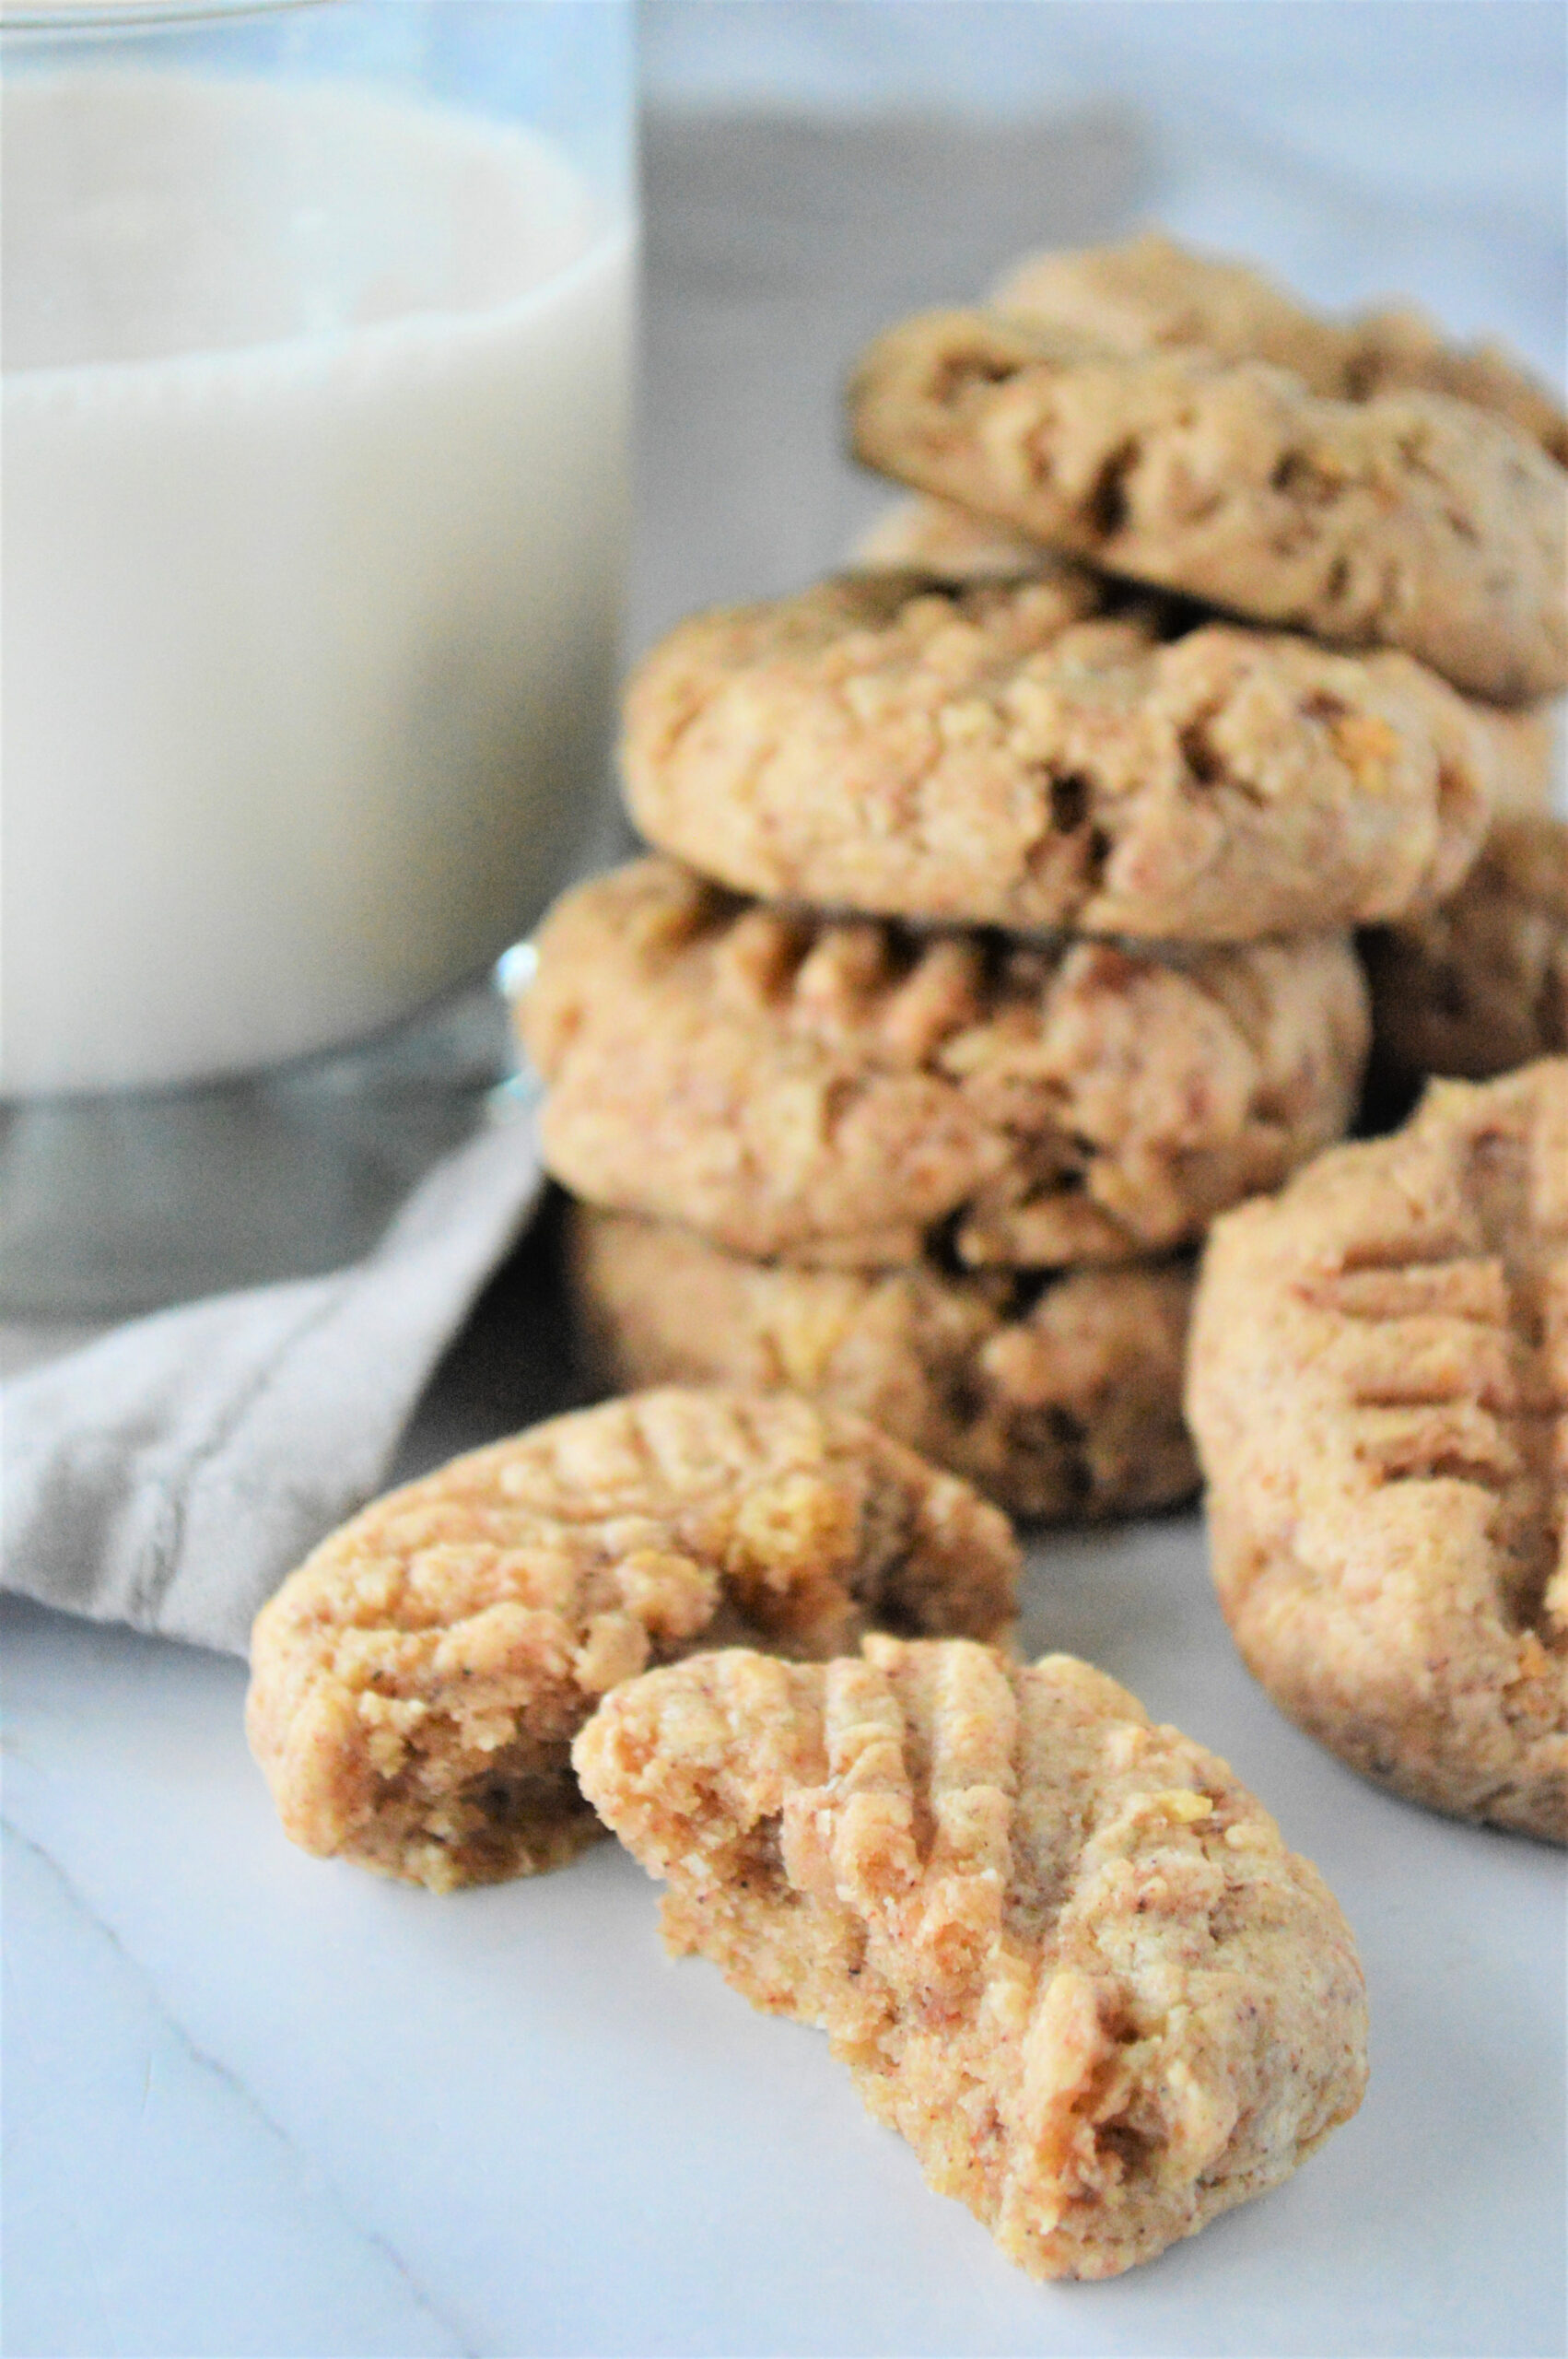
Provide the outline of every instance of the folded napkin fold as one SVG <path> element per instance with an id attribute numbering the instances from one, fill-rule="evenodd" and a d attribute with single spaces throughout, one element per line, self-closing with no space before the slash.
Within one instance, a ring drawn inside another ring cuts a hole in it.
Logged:
<path id="1" fill-rule="evenodd" d="M 254 1613 L 301 1555 L 380 1485 L 425 1385 L 490 1273 L 528 1223 L 544 1188 L 532 1114 L 521 1113 L 478 1136 L 432 1169 L 368 1258 L 331 1275 L 229 1293 L 141 1319 L 5 1388 L 5 1586 L 56 1608 L 243 1655 Z"/>

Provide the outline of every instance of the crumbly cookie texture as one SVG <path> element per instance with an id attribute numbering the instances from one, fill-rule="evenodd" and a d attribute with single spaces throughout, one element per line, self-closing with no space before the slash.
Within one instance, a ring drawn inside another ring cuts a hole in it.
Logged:
<path id="1" fill-rule="evenodd" d="M 1363 1986 L 1352 1940 L 1330 1892 L 1223 1762 L 1171 1728 L 1153 1726 L 1128 1691 L 1069 1656 L 1023 1667 L 980 1646 L 867 1640 L 861 1657 L 803 1669 L 739 1651 L 705 1655 L 619 1689 L 580 1734 L 574 1754 L 585 1792 L 645 1868 L 669 1881 L 662 1922 L 669 1948 L 708 1957 L 753 2004 L 825 2027 L 871 2111 L 911 2142 L 933 2189 L 967 2203 L 1011 2259 L 1036 2277 L 1105 2278 L 1128 2268 L 1281 2180 L 1359 2104 L 1365 2079 Z"/>
<path id="2" fill-rule="evenodd" d="M 1554 693 L 1568 684 L 1568 472 L 1509 420 L 1437 393 L 1388 391 L 1356 403 L 1327 400 L 1268 362 L 1228 360 L 1200 348 L 1117 353 L 1070 332 L 985 311 L 922 314 L 883 334 L 860 359 L 848 393 L 856 455 L 883 472 L 1126 576 L 1347 646 L 1400 647 L 1470 692 L 1512 703 Z"/>
<path id="3" fill-rule="evenodd" d="M 1228 1622 L 1249 1667 L 1290 1716 L 1357 1768 L 1431 1807 L 1564 1841 L 1568 1826 L 1568 1060 L 1557 1058 L 1483 1086 L 1437 1082 L 1403 1133 L 1326 1155 L 1274 1201 L 1246 1205 L 1220 1223 L 1209 1245 L 1194 1311 L 1188 1412 L 1208 1482 L 1214 1575 Z"/>
<path id="4" fill-rule="evenodd" d="M 1094 941 L 1039 945 L 973 933 L 919 937 L 874 921 L 832 921 L 739 900 L 668 862 L 649 859 L 591 882 L 562 898 L 539 933 L 536 973 L 519 1007 L 523 1043 L 549 1088 L 540 1124 L 546 1165 L 574 1193 L 606 1207 L 681 1222 L 736 1252 L 871 1268 L 911 1262 L 940 1234 L 964 1264 L 1056 1267 L 1165 1250 L 1198 1236 L 1216 1210 L 1279 1180 L 1347 1125 L 1368 1039 L 1363 983 L 1349 938 L 1336 934 L 1198 951 L 1180 963 Z"/>
<path id="5" fill-rule="evenodd" d="M 1112 246 L 1043 252 L 1016 263 L 997 281 L 989 299 L 997 310 L 1078 333 L 1120 353 L 1200 347 L 1230 360 L 1259 359 L 1291 370 L 1315 393 L 1353 401 L 1395 389 L 1440 392 L 1507 417 L 1562 464 L 1568 464 L 1568 417 L 1548 386 L 1495 346 L 1457 346 L 1447 342 L 1434 323 L 1414 308 L 1381 309 L 1341 320 L 1312 311 L 1246 263 L 1186 248 L 1156 230 Z"/>
<path id="6" fill-rule="evenodd" d="M 1361 941 L 1372 991 L 1375 1060 L 1380 1069 L 1401 1078 L 1433 1074 L 1485 1080 L 1547 1054 L 1568 1050 L 1568 825 L 1547 816 L 1498 820 L 1475 867 L 1451 899 L 1422 917 L 1368 932 Z"/>
<path id="7" fill-rule="evenodd" d="M 567 1247 L 573 1290 L 596 1374 L 618 1391 L 658 1382 L 719 1382 L 763 1391 L 783 1388 L 864 1415 L 935 1463 L 962 1474 L 1014 1515 L 1074 1521 L 1145 1512 L 1190 1496 L 1199 1479 L 1181 1410 L 1183 1358 L 1193 1273 L 1181 1262 L 1081 1270 L 1044 1282 L 1000 1272 L 956 1277 L 930 1261 L 886 1272 L 836 1271 L 757 1262 L 727 1253 L 674 1225 L 577 1206 Z"/>
<path id="8" fill-rule="evenodd" d="M 1171 610 L 1058 559 L 1042 579 L 955 586 L 897 572 L 834 580 L 779 600 L 690 617 L 647 657 L 629 685 L 623 752 L 630 808 L 650 840 L 739 891 L 931 921 L 1075 930 L 1183 941 L 1233 940 L 1394 917 L 1451 891 L 1480 847 L 1509 742 L 1435 675 L 1398 653 L 1347 657 L 1292 636 L 1210 622 L 1184 628 Z"/>
<path id="9" fill-rule="evenodd" d="M 568 1415 L 472 1454 L 374 1503 L 322 1545 L 260 1614 L 253 1633 L 247 1731 L 290 1837 L 304 1847 L 441 1891 L 561 1865 L 600 1831 L 570 1773 L 570 1740 L 607 1690 L 655 1662 L 736 1639 L 800 1655 L 830 1656 L 869 1626 L 996 1637 L 1012 1619 L 1018 1552 L 1003 1515 L 862 1421 L 792 1400 L 668 1389 Z"/>
<path id="10" fill-rule="evenodd" d="M 984 517 L 927 494 L 898 495 L 848 554 L 850 569 L 923 575 L 939 583 L 1012 581 L 1059 571 L 1066 560 Z M 1472 725 L 1482 734 L 1484 765 L 1496 813 L 1549 813 L 1562 766 L 1562 707 L 1555 698 L 1511 708 L 1475 698 L 1467 700 Z"/>

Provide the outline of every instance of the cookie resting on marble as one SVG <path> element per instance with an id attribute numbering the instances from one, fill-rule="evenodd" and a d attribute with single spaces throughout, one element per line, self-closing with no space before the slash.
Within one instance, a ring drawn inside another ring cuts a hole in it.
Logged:
<path id="1" fill-rule="evenodd" d="M 1004 1516 L 863 1422 L 789 1399 L 667 1389 L 572 1414 L 470 1454 L 372 1504 L 320 1546 L 260 1614 L 253 1633 L 247 1730 L 289 1836 L 301 1846 L 441 1891 L 561 1865 L 600 1831 L 570 1773 L 569 1743 L 603 1695 L 618 1682 L 696 1647 L 741 1641 L 801 1655 L 830 1655 L 870 1627 L 996 1637 L 1012 1620 L 1018 1558 Z"/>
<path id="2" fill-rule="evenodd" d="M 870 1638 L 858 1657 L 804 1669 L 739 1650 L 701 1656 L 619 1688 L 581 1732 L 573 1752 L 585 1793 L 645 1867 L 669 1883 L 662 1920 L 669 1948 L 708 1957 L 752 2003 L 825 2028 L 870 2111 L 910 2141 L 931 2187 L 967 2204 L 1013 2261 L 1036 2277 L 1105 2278 L 1147 2259 L 1229 2208 L 1275 2186 L 1359 2105 L 1365 2079 L 1365 1997 L 1352 1939 L 1330 1892 L 1223 1763 L 1172 1728 L 1153 1726 L 1136 1699 L 1102 1673 L 1060 1654 L 1026 1667 L 971 1643 L 907 1644 Z"/>
<path id="3" fill-rule="evenodd" d="M 1273 1200 L 1252 1203 L 1221 1220 L 1209 1242 L 1193 1314 L 1188 1412 L 1207 1480 L 1213 1571 L 1225 1615 L 1247 1665 L 1291 1718 L 1362 1772 L 1438 1811 L 1568 1841 L 1568 1059 L 1557 1058 L 1484 1085 L 1437 1081 L 1401 1133 L 1328 1152 Z"/>

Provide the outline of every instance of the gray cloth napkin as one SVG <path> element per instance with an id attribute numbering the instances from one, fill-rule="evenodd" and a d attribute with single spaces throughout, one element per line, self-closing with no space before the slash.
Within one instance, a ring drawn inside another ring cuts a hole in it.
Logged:
<path id="1" fill-rule="evenodd" d="M 483 1285 L 531 1217 L 544 1186 L 532 1115 L 521 1113 L 474 1139 L 432 1169 L 367 1259 L 328 1276 L 226 1294 L 137 1320 L 5 1388 L 5 1586 L 63 1610 L 244 1654 L 253 1614 L 294 1563 L 381 1484 L 418 1398 Z"/>

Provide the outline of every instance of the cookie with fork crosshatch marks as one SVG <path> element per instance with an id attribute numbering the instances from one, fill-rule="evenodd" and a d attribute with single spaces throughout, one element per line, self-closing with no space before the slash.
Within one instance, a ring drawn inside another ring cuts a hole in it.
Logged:
<path id="1" fill-rule="evenodd" d="M 1367 1037 L 1363 982 L 1347 936 L 1328 934 L 1159 955 L 1092 941 L 1036 945 L 970 933 L 927 936 L 872 920 L 837 921 L 740 900 L 667 861 L 648 860 L 588 882 L 560 900 L 537 935 L 537 967 L 518 1010 L 523 1043 L 549 1087 L 541 1120 L 542 1151 L 554 1176 L 590 1203 L 681 1223 L 736 1252 L 866 1268 L 916 1261 L 928 1241 L 948 1241 L 962 1264 L 1033 1267 L 1126 1260 L 1190 1241 L 1220 1207 L 1269 1186 L 1344 1128 L 1354 1103 Z"/>
<path id="2" fill-rule="evenodd" d="M 739 1650 L 701 1656 L 619 1688 L 579 1736 L 573 1755 L 585 1793 L 641 1864 L 669 1883 L 662 1920 L 669 1948 L 708 1957 L 752 2003 L 825 2028 L 870 2110 L 909 2140 L 933 2189 L 968 2204 L 1012 2259 L 1036 2277 L 1105 2278 L 1143 2261 L 1229 2208 L 1276 2185 L 1359 2104 L 1365 2077 L 1364 1990 L 1352 1937 L 1330 1892 L 1223 1762 L 1173 1729 L 1152 1725 L 1136 1699 L 1103 1674 L 1064 1655 L 1026 1667 L 967 1642 L 907 1644 L 872 1637 L 859 1657 L 802 1669 Z"/>
<path id="3" fill-rule="evenodd" d="M 787 1398 L 667 1389 L 565 1415 L 466 1456 L 372 1504 L 322 1543 L 260 1614 L 253 1633 L 247 1730 L 289 1836 L 302 1846 L 442 1891 L 561 1865 L 600 1831 L 569 1770 L 569 1742 L 607 1689 L 657 1661 L 737 1639 L 798 1655 L 829 1655 L 870 1626 L 995 1637 L 1012 1621 L 1019 1557 L 1004 1516 L 860 1419 Z"/>
<path id="4" fill-rule="evenodd" d="M 1568 1841 L 1568 1059 L 1549 1059 L 1485 1085 L 1435 1082 L 1403 1132 L 1326 1154 L 1278 1196 L 1225 1216 L 1210 1239 L 1194 1309 L 1188 1413 L 1206 1475 L 1214 1577 L 1229 1625 L 1249 1667 L 1290 1717 L 1358 1769 L 1433 1809 Z"/>

